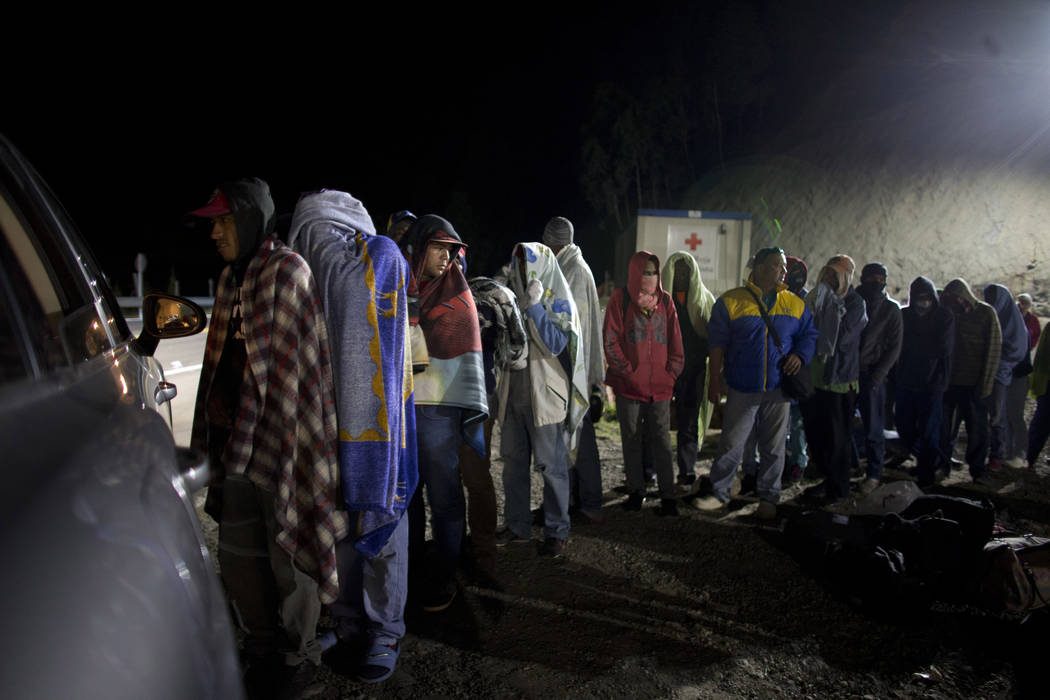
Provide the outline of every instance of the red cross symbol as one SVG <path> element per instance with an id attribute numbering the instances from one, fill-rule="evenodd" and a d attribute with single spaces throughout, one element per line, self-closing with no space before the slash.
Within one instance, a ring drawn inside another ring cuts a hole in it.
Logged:
<path id="1" fill-rule="evenodd" d="M 694 231 L 684 242 L 690 246 L 691 251 L 695 251 L 698 245 L 702 245 L 702 239 L 698 238 L 696 233 Z"/>

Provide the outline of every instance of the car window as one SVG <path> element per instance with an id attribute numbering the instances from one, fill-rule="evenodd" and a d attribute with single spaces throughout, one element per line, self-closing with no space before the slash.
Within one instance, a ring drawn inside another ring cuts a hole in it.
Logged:
<path id="1" fill-rule="evenodd" d="M 112 348 L 104 321 L 100 318 L 91 292 L 64 240 L 55 235 L 45 214 L 30 206 L 21 207 L 7 186 L 0 187 L 0 256 L 14 297 L 24 320 L 30 343 L 35 349 L 44 368 L 53 370 L 88 360 Z"/>

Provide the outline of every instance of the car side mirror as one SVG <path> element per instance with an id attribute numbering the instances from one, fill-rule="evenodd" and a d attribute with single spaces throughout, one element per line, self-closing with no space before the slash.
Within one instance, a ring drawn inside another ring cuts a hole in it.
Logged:
<path id="1" fill-rule="evenodd" d="M 143 354 L 151 355 L 155 350 L 159 340 L 191 336 L 204 330 L 207 325 L 207 314 L 202 307 L 186 298 L 160 293 L 151 293 L 144 296 L 142 304 L 143 331 L 136 340 Z"/>

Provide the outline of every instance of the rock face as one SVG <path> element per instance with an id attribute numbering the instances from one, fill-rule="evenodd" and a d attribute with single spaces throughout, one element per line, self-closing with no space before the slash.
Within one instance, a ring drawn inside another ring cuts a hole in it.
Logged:
<path id="1" fill-rule="evenodd" d="M 1004 282 L 1013 292 L 1027 291 L 1045 299 L 1050 257 L 1050 41 L 1038 33 L 1050 18 L 1050 8 L 1042 2 L 1013 1 L 995 4 L 972 2 L 932 2 L 904 11 L 876 47 L 859 48 L 830 87 L 810 102 L 769 151 L 775 155 L 725 165 L 694 185 L 681 207 L 753 212 L 752 249 L 775 244 L 806 260 L 812 275 L 833 253 L 846 252 L 860 265 L 878 259 L 890 267 L 889 289 L 896 297 L 906 296 L 909 281 L 923 273 L 940 286 L 960 275 L 977 288 L 988 282 Z"/>

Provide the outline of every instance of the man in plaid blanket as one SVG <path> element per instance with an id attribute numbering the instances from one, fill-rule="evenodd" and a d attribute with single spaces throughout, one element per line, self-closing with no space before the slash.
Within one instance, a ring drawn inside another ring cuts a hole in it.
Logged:
<path id="1" fill-rule="evenodd" d="M 274 206 L 267 184 L 257 178 L 220 184 L 205 206 L 190 213 L 210 220 L 218 254 L 227 262 L 219 281 L 196 402 L 192 445 L 208 453 L 215 476 L 205 510 L 220 523 L 218 558 L 225 587 L 244 631 L 243 653 L 249 697 L 276 692 L 279 697 L 300 697 L 317 686 L 315 675 L 322 651 L 315 637 L 321 602 L 333 602 L 339 593 L 334 544 L 349 531 L 345 511 L 339 510 L 340 488 L 335 448 L 336 422 L 327 328 L 315 283 L 306 261 L 274 236 Z"/>

